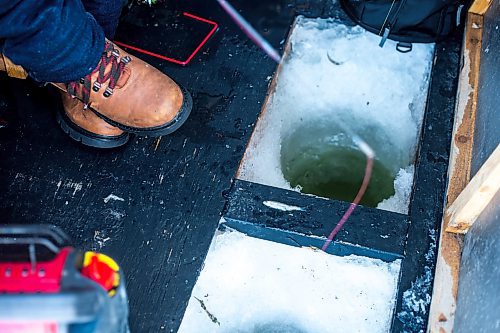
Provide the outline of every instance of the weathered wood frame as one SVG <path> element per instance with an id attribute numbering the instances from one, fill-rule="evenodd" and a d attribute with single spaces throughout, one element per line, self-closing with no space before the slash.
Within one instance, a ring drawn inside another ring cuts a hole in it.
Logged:
<path id="1" fill-rule="evenodd" d="M 466 187 L 446 211 L 445 219 L 449 221 L 446 231 L 465 234 L 500 189 L 500 145 L 499 145 L 477 173 Z"/>
<path id="2" fill-rule="evenodd" d="M 471 163 L 473 147 L 480 72 L 480 66 L 482 47 L 484 17 L 494 0 L 476 0 L 468 10 L 467 17 L 461 63 L 461 70 L 457 95 L 457 103 L 450 156 L 450 162 L 448 170 L 448 181 L 445 210 L 449 212 L 453 204 L 470 181 L 471 175 Z M 463 235 L 447 232 L 450 226 L 450 219 L 453 214 L 445 214 L 443 217 L 432 299 L 427 332 L 437 332 L 441 333 L 452 332 L 458 291 L 458 283 L 463 239 Z"/>

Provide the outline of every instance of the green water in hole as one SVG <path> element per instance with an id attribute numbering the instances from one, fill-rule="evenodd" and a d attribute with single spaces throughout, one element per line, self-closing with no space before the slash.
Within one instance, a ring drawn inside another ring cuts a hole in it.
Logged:
<path id="1" fill-rule="evenodd" d="M 294 187 L 300 186 L 302 192 L 328 198 L 351 202 L 353 201 L 362 183 L 366 165 L 366 157 L 352 141 L 351 137 L 334 126 L 327 126 L 323 125 L 308 125 L 302 126 L 283 139 L 281 147 L 281 169 L 286 180 Z M 374 161 L 370 183 L 361 201 L 362 205 L 374 207 L 383 200 L 388 198 L 394 194 L 394 184 L 395 174 L 388 169 L 387 164 L 376 157 Z"/>

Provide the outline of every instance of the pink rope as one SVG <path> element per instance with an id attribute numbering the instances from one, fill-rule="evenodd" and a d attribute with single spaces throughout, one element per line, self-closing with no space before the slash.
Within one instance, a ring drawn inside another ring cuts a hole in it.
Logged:
<path id="1" fill-rule="evenodd" d="M 322 250 L 325 251 L 348 219 L 358 205 L 361 200 L 362 199 L 369 184 L 372 172 L 373 164 L 373 157 L 368 155 L 367 156 L 367 160 L 364 177 L 362 184 L 354 200 L 330 234 L 328 238 L 323 245 Z"/>

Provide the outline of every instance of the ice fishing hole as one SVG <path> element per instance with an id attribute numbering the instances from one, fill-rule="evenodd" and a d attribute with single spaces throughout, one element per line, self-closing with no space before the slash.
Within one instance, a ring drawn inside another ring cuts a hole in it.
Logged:
<path id="1" fill-rule="evenodd" d="M 282 173 L 291 186 L 300 189 L 302 193 L 306 193 L 328 198 L 350 202 L 353 201 L 362 183 L 366 165 L 366 156 L 353 141 L 351 135 L 347 133 L 336 123 L 322 120 L 302 124 L 284 136 L 281 143 L 281 154 L 280 159 Z M 387 152 L 387 148 L 392 146 L 379 136 L 379 132 L 367 128 L 358 134 L 371 145 L 377 155 L 374 161 L 370 183 L 360 203 L 364 206 L 375 207 L 383 200 L 388 198 L 394 194 L 394 181 L 397 168 L 391 167 L 394 157 L 399 156 L 397 152 Z M 378 148 L 384 146 L 382 150 Z"/>

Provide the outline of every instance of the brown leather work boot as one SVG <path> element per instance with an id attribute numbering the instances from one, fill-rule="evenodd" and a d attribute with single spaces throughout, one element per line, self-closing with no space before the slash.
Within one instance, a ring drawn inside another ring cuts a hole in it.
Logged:
<path id="1" fill-rule="evenodd" d="M 129 138 L 129 134 L 120 129 L 109 124 L 96 115 L 93 111 L 89 110 L 82 102 L 66 93 L 61 92 L 64 111 L 59 111 L 56 116 L 58 122 L 65 133 L 75 140 L 85 145 L 98 148 L 113 148 L 121 146 L 128 142 Z"/>
<path id="2" fill-rule="evenodd" d="M 68 93 L 62 92 L 62 97 L 64 112 L 59 110 L 57 114 L 57 120 L 64 132 L 77 141 L 89 146 L 100 148 L 113 148 L 121 146 L 128 142 L 129 138 L 129 134 L 109 124 L 100 118 L 94 112 L 85 109 L 85 105 L 80 101 L 71 97 Z M 20 66 L 16 65 L 8 58 L 4 55 L 0 53 L 0 71 L 6 71 L 8 76 L 22 79 L 26 79 L 28 75 L 26 71 Z M 1 118 L 0 120 L 0 128 L 2 127 Z"/>
<path id="3" fill-rule="evenodd" d="M 81 101 L 91 109 L 96 115 L 112 125 L 124 131 L 135 133 L 140 135 L 157 136 L 169 134 L 176 130 L 187 120 L 192 108 L 192 100 L 190 94 L 157 69 L 141 60 L 129 54 L 110 42 L 106 41 L 105 49 L 98 65 L 90 74 L 76 82 L 55 85 Z"/>

